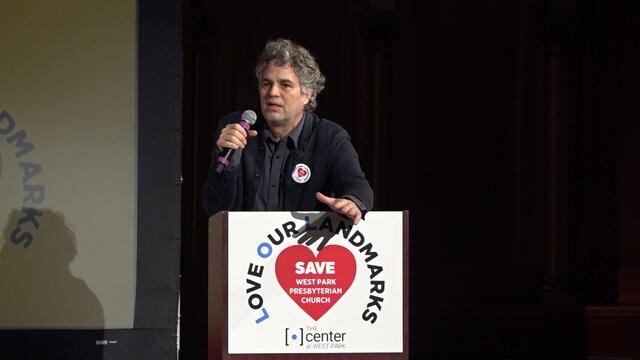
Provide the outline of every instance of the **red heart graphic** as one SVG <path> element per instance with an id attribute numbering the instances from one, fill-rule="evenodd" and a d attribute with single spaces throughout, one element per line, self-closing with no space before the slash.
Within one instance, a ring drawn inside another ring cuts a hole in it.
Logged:
<path id="1" fill-rule="evenodd" d="M 337 245 L 327 245 L 315 256 L 309 248 L 303 245 L 294 245 L 283 250 L 277 257 L 275 266 L 276 276 L 282 288 L 298 305 L 302 309 L 315 320 L 320 319 L 346 292 L 353 282 L 356 272 L 356 263 L 353 254 L 344 247 Z"/>
<path id="2" fill-rule="evenodd" d="M 306 170 L 302 168 L 298 168 L 297 170 L 298 172 L 298 176 L 302 178 L 303 177 L 307 175 L 307 171 Z"/>

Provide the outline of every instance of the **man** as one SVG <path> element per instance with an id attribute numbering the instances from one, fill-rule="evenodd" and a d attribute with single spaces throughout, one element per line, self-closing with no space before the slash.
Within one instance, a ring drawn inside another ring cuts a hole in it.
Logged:
<path id="1" fill-rule="evenodd" d="M 204 188 L 204 207 L 210 216 L 221 210 L 323 210 L 330 209 L 349 218 L 356 224 L 373 205 L 373 192 L 361 169 L 357 154 L 346 131 L 338 125 L 328 120 L 319 118 L 313 111 L 317 105 L 316 97 L 324 87 L 325 79 L 313 57 L 306 49 L 286 39 L 280 39 L 266 43 L 255 70 L 258 81 L 262 115 L 251 130 L 246 130 L 239 123 L 240 113 L 231 114 L 222 119 L 212 162 Z M 215 171 L 218 155 L 226 148 L 236 150 L 222 174 Z"/>

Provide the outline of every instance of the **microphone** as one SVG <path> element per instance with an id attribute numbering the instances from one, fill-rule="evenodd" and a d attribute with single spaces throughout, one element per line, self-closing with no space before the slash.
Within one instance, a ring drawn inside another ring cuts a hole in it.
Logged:
<path id="1" fill-rule="evenodd" d="M 215 170 L 218 174 L 222 173 L 229 163 L 232 156 L 235 152 L 235 149 L 229 148 L 224 148 L 220 154 L 217 159 L 218 164 Z M 251 110 L 245 110 L 242 114 L 239 124 L 248 132 L 250 126 L 254 124 L 257 120 L 257 116 L 255 112 Z"/>

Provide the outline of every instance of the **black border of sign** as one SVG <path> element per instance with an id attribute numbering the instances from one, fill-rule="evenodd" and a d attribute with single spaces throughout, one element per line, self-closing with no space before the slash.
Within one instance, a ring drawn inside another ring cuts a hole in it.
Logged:
<path id="1" fill-rule="evenodd" d="M 179 288 L 180 250 L 181 152 L 181 95 L 182 79 L 181 75 L 182 13 L 181 2 L 177 0 L 138 0 L 138 201 L 138 234 L 137 281 L 134 328 L 147 329 L 175 329 L 177 321 L 177 307 Z M 158 301 L 159 297 L 170 301 Z"/>

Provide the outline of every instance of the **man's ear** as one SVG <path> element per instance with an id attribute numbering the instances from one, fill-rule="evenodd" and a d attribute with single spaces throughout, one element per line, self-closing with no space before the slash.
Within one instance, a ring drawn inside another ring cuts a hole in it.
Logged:
<path id="1" fill-rule="evenodd" d="M 308 90 L 305 94 L 305 99 L 304 103 L 305 105 L 309 103 L 312 96 L 313 92 L 312 90 Z"/>

